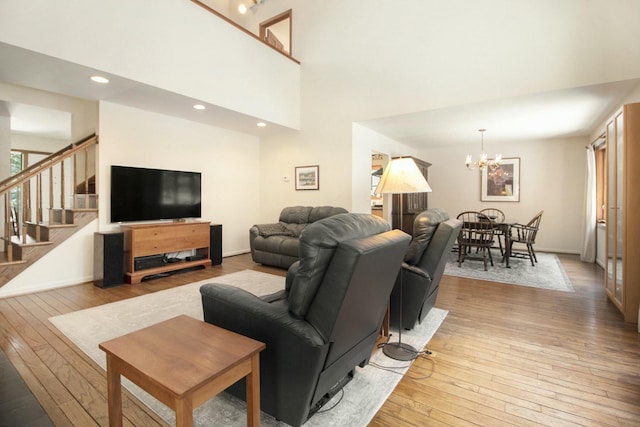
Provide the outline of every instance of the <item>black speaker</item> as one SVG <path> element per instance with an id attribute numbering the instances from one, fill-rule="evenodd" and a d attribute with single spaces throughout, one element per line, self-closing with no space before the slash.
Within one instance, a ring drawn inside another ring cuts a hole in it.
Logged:
<path id="1" fill-rule="evenodd" d="M 222 224 L 212 224 L 210 227 L 210 257 L 213 265 L 218 265 L 222 264 Z"/>
<path id="2" fill-rule="evenodd" d="M 120 232 L 94 232 L 94 280 L 93 282 L 95 286 L 104 288 L 124 284 L 124 233 Z"/>

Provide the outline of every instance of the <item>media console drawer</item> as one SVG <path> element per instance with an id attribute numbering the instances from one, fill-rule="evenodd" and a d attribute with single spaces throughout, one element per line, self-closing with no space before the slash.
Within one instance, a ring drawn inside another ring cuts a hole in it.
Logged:
<path id="1" fill-rule="evenodd" d="M 139 224 L 122 225 L 121 228 L 124 234 L 125 258 L 125 265 L 126 275 L 130 283 L 139 283 L 144 276 L 201 265 L 211 265 L 210 252 L 210 222 L 176 222 L 174 223 Z M 159 267 L 135 271 L 135 258 L 152 255 L 160 255 L 194 249 L 197 255 L 201 255 L 202 259 L 167 264 Z"/>

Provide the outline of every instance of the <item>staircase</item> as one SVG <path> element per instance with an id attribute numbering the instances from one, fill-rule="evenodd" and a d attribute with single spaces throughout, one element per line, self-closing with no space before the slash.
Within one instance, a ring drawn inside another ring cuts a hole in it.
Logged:
<path id="1" fill-rule="evenodd" d="M 4 229 L 0 237 L 4 242 L 4 252 L 0 252 L 0 288 L 7 283 L 77 231 L 98 217 L 98 200 L 96 181 L 97 149 L 98 137 L 94 134 L 68 146 L 0 183 L 0 200 L 2 206 Z"/>

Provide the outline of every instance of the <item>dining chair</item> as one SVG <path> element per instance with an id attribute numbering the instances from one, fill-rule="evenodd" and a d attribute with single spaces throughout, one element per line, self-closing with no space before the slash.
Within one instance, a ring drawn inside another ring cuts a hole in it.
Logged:
<path id="1" fill-rule="evenodd" d="M 487 258 L 492 266 L 494 265 L 490 249 L 494 243 L 494 228 L 493 221 L 484 214 L 476 211 L 467 211 L 459 214 L 457 217 L 463 223 L 457 239 L 458 243 L 458 266 L 461 267 L 463 262 L 468 259 L 482 259 L 484 264 L 484 270 L 487 271 Z M 471 255 L 473 247 L 482 252 L 482 258 Z"/>
<path id="2" fill-rule="evenodd" d="M 495 223 L 500 223 L 504 222 L 505 218 L 504 212 L 499 209 L 495 208 L 486 208 L 479 211 L 479 212 L 484 214 Z M 501 256 L 504 256 L 504 252 L 502 243 L 502 239 L 504 239 L 504 231 L 501 227 L 496 227 L 494 231 L 495 236 L 499 246 Z"/>
<path id="3" fill-rule="evenodd" d="M 543 211 L 541 211 L 533 217 L 527 224 L 515 224 L 511 226 L 512 232 L 510 242 L 510 251 L 511 257 L 523 258 L 531 260 L 531 265 L 534 266 L 537 262 L 537 258 L 533 247 L 539 228 Z M 513 252 L 513 244 L 516 243 L 524 244 L 526 247 L 526 252 L 522 251 Z"/>

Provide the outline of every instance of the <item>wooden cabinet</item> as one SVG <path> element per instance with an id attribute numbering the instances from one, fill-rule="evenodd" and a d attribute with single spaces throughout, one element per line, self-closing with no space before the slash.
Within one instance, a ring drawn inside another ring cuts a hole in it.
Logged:
<path id="1" fill-rule="evenodd" d="M 607 295 L 620 310 L 627 322 L 637 322 L 640 297 L 640 226 L 636 216 L 640 213 L 640 135 L 640 103 L 625 104 L 607 123 L 606 130 L 607 175 L 606 210 L 606 233 L 605 250 L 606 254 L 605 273 L 605 286 Z"/>
<path id="2" fill-rule="evenodd" d="M 124 234 L 125 260 L 125 275 L 130 283 L 139 283 L 143 277 L 191 267 L 211 265 L 210 252 L 210 222 L 176 222 L 174 223 L 137 224 L 120 226 Z M 165 255 L 181 252 L 182 251 L 195 251 L 196 259 L 168 260 Z M 144 265 L 140 265 L 143 260 L 148 260 Z"/>
<path id="3" fill-rule="evenodd" d="M 428 208 L 428 193 L 409 193 L 407 194 L 394 194 L 392 198 L 392 224 L 393 228 L 401 229 L 412 236 L 414 219 L 420 213 Z M 411 156 L 428 183 L 428 169 L 432 164 Z M 400 212 L 402 212 L 402 227 L 400 227 Z M 402 209 L 399 208 L 402 201 Z"/>

